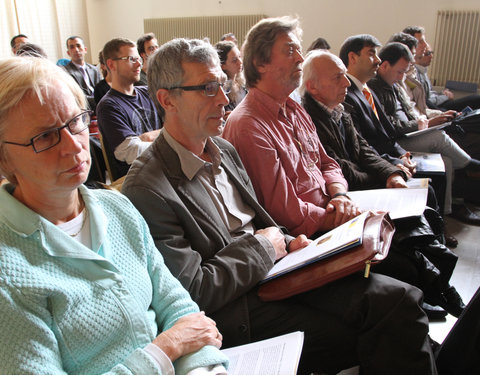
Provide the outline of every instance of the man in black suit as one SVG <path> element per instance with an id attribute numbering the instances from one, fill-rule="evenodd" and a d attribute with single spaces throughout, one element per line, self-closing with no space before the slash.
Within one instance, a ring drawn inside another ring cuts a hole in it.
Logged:
<path id="1" fill-rule="evenodd" d="M 95 66 L 85 62 L 85 56 L 87 52 L 87 49 L 82 38 L 78 36 L 71 36 L 66 40 L 67 52 L 71 59 L 70 63 L 65 66 L 65 70 L 72 76 L 82 89 L 86 96 L 91 109 L 95 110 L 95 103 L 93 95 L 94 87 L 101 79 L 99 70 Z"/>
<path id="2" fill-rule="evenodd" d="M 347 75 L 351 82 L 345 101 L 353 107 L 352 114 L 352 119 L 358 131 L 377 152 L 384 158 L 404 171 L 410 178 L 415 172 L 415 165 L 410 158 L 410 154 L 397 143 L 395 130 L 383 110 L 376 96 L 367 86 L 366 82 L 375 76 L 380 63 L 377 53 L 377 47 L 381 46 L 376 38 L 367 34 L 348 37 L 340 49 L 340 58 L 347 68 Z"/>
<path id="3" fill-rule="evenodd" d="M 415 174 L 415 166 L 410 159 L 410 154 L 397 141 L 399 136 L 398 131 L 385 112 L 381 102 L 373 91 L 368 87 L 367 82 L 376 77 L 381 61 L 377 54 L 377 47 L 381 46 L 376 38 L 367 34 L 361 34 L 347 38 L 340 49 L 340 57 L 347 68 L 347 75 L 351 82 L 345 101 L 352 106 L 351 114 L 353 122 L 359 132 L 367 141 L 373 147 L 386 159 L 401 168 L 407 173 Z M 464 205 L 456 205 L 454 213 L 454 217 L 465 222 L 478 224 L 479 218 Z M 451 213 L 450 207 L 446 213 Z M 441 141 L 445 142 L 445 137 Z M 428 142 L 428 138 L 424 140 Z"/>

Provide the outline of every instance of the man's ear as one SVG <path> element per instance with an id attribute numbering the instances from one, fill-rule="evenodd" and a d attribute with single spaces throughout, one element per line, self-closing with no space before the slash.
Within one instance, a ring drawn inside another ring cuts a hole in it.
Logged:
<path id="1" fill-rule="evenodd" d="M 267 70 L 267 65 L 265 64 L 258 64 L 256 60 L 254 58 L 253 64 L 260 75 L 266 72 Z"/>
<path id="2" fill-rule="evenodd" d="M 348 66 L 350 66 L 356 63 L 357 59 L 360 56 L 351 50 L 348 54 Z"/>
<path id="3" fill-rule="evenodd" d="M 163 89 L 158 89 L 156 93 L 156 97 L 159 103 L 163 109 L 167 112 L 177 111 L 176 100 L 176 96 L 172 95 L 170 91 L 171 90 Z"/>
<path id="4" fill-rule="evenodd" d="M 391 66 L 389 62 L 387 61 L 383 61 L 379 66 L 378 71 L 383 73 L 383 72 L 387 71 L 385 70 Z"/>
<path id="5" fill-rule="evenodd" d="M 312 95 L 312 96 L 316 96 L 319 92 L 319 88 L 317 84 L 314 80 L 307 80 L 305 83 L 306 91 Z"/>
<path id="6" fill-rule="evenodd" d="M 113 70 L 114 69 L 112 69 L 115 63 L 114 64 L 114 60 L 110 59 L 107 59 L 105 62 L 107 67 L 110 72 Z"/>

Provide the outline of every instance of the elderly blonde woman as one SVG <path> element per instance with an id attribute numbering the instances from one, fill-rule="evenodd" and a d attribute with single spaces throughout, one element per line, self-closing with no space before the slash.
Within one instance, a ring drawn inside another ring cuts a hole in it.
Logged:
<path id="1" fill-rule="evenodd" d="M 1 186 L 0 193 L 0 365 L 2 374 L 206 374 L 223 374 L 226 358 L 218 351 L 222 338 L 213 321 L 204 315 L 175 278 L 169 272 L 154 245 L 144 220 L 125 197 L 110 191 L 88 190 L 81 184 L 86 180 L 90 165 L 88 127 L 90 116 L 82 91 L 68 74 L 45 59 L 19 57 L 0 60 L 0 172 L 11 183 Z"/>

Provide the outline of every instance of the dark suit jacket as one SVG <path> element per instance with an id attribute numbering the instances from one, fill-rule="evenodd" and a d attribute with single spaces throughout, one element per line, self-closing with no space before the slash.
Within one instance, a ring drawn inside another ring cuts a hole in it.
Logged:
<path id="1" fill-rule="evenodd" d="M 86 96 L 92 96 L 94 91 L 89 90 L 85 82 L 82 74 L 78 68 L 70 61 L 64 68 L 75 80 L 83 90 Z M 86 63 L 85 66 L 86 71 L 89 78 L 91 87 L 94 88 L 98 84 L 101 79 L 100 74 L 97 68 L 93 65 Z"/>
<path id="2" fill-rule="evenodd" d="M 418 124 L 413 113 L 411 113 L 407 105 L 401 95 L 396 84 L 391 86 L 384 81 L 379 75 L 371 79 L 368 83 L 369 88 L 373 90 L 382 105 L 383 109 L 389 120 L 393 124 L 397 137 L 400 137 L 410 132 L 418 130 Z M 398 105 L 404 113 L 405 119 L 403 120 L 398 116 L 397 109 Z"/>
<path id="3" fill-rule="evenodd" d="M 229 346 L 250 341 L 249 331 L 250 321 L 247 293 L 257 293 L 254 288 L 274 264 L 270 254 L 273 249 L 265 238 L 248 234 L 232 238 L 203 186 L 195 176 L 191 181 L 183 174 L 178 156 L 161 133 L 150 147 L 133 163 L 128 173 L 122 189 L 123 193 L 128 196 L 147 221 L 157 247 L 162 254 L 169 269 L 180 281 L 200 307 L 215 320 L 224 337 L 224 346 Z M 258 203 L 249 178 L 233 146 L 222 138 L 213 138 L 214 142 L 218 145 L 222 152 L 222 166 L 246 203 L 255 210 L 254 226 L 258 229 L 277 225 Z"/>
<path id="4" fill-rule="evenodd" d="M 345 132 L 344 136 L 344 140 L 339 127 L 333 120 L 331 115 L 323 108 L 307 93 L 303 96 L 303 106 L 311 117 L 316 126 L 318 135 L 328 155 L 336 160 L 339 164 L 345 177 L 348 182 L 350 190 L 355 190 L 375 188 L 385 188 L 386 181 L 389 176 L 394 173 L 400 173 L 406 180 L 406 176 L 401 170 L 382 158 L 380 156 L 357 131 L 354 126 L 350 114 L 344 111 L 341 120 Z M 345 103 L 344 107 L 351 107 Z"/>
<path id="5" fill-rule="evenodd" d="M 82 89 L 89 103 L 90 109 L 95 110 L 96 105 L 93 94 L 94 96 L 93 90 L 89 89 L 85 82 L 82 74 L 78 68 L 70 61 L 64 68 L 75 80 Z M 95 66 L 87 63 L 85 63 L 85 68 L 88 76 L 90 80 L 90 84 L 93 89 L 99 82 L 102 79 L 98 70 Z"/>
<path id="6" fill-rule="evenodd" d="M 352 107 L 351 114 L 354 125 L 366 141 L 385 159 L 395 164 L 403 164 L 398 158 L 407 152 L 396 142 L 396 135 L 393 126 L 388 119 L 375 93 L 372 93 L 379 118 L 377 118 L 370 105 L 361 91 L 357 87 L 352 81 L 345 100 Z"/>

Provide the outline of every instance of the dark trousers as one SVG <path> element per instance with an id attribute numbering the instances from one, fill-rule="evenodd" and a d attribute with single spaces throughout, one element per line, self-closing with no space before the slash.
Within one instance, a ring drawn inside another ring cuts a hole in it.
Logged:
<path id="1" fill-rule="evenodd" d="M 305 332 L 305 340 L 298 374 L 324 372 L 334 374 L 342 370 L 359 364 L 363 373 L 373 375 L 436 374 L 433 355 L 427 340 L 428 321 L 420 306 L 422 298 L 421 291 L 410 285 L 382 275 L 372 274 L 367 280 L 359 273 L 306 293 L 285 300 L 273 302 L 261 302 L 254 291 L 249 293 L 248 304 L 249 308 L 252 340 L 256 341 L 298 330 Z"/>
<path id="2" fill-rule="evenodd" d="M 468 106 L 473 109 L 477 109 L 480 108 L 480 95 L 474 95 L 469 95 L 461 98 L 455 99 L 450 99 L 438 106 L 443 110 L 454 110 L 460 113 L 464 108 Z"/>

